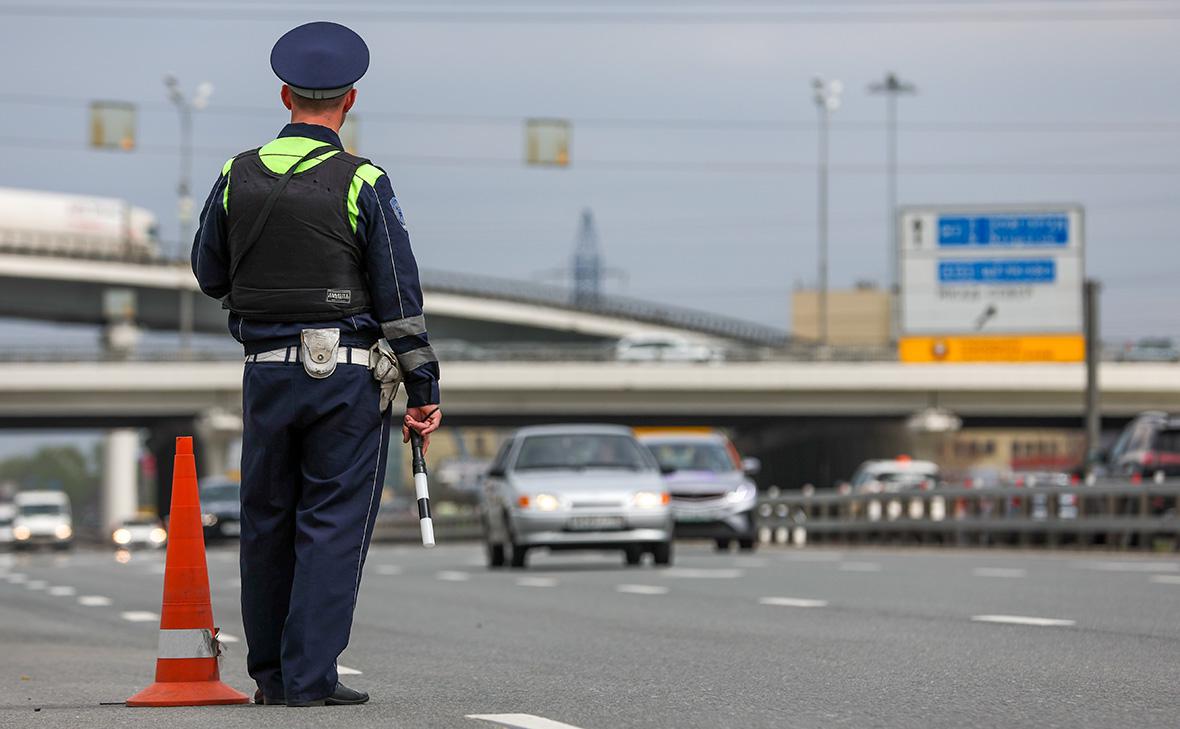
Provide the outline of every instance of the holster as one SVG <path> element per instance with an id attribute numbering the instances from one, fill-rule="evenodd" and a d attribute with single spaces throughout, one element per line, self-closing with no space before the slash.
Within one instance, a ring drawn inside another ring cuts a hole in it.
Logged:
<path id="1" fill-rule="evenodd" d="M 333 374 L 338 362 L 338 353 L 340 341 L 340 330 L 333 328 L 324 328 L 320 329 L 305 329 L 301 331 L 301 361 L 305 371 L 310 376 L 317 379 L 326 378 Z"/>

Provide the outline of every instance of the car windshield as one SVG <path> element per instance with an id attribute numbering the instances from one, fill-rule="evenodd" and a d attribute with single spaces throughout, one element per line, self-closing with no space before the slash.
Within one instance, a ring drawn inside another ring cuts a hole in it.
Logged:
<path id="1" fill-rule="evenodd" d="M 200 498 L 204 501 L 237 501 L 239 498 L 239 485 L 236 483 L 217 483 L 204 486 L 201 489 Z"/>
<path id="2" fill-rule="evenodd" d="M 703 441 L 701 442 L 660 442 L 646 444 L 662 467 L 668 470 L 701 471 L 716 473 L 725 473 L 735 471 L 737 467 L 729 451 L 723 444 L 717 442 Z"/>
<path id="3" fill-rule="evenodd" d="M 61 504 L 27 504 L 20 507 L 20 513 L 25 516 L 48 515 L 57 515 L 65 512 Z"/>
<path id="4" fill-rule="evenodd" d="M 638 445 L 632 438 L 621 435 L 572 433 L 562 434 L 528 436 L 523 441 L 513 467 L 514 470 L 568 469 L 605 468 L 641 470 L 649 465 Z"/>
<path id="5" fill-rule="evenodd" d="M 1172 428 L 1158 430 L 1154 438 L 1153 450 L 1159 452 L 1175 454 L 1180 452 L 1180 429 Z"/>

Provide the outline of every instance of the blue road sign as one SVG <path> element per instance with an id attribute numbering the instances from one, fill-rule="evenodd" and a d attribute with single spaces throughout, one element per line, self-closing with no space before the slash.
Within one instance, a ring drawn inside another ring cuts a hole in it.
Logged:
<path id="1" fill-rule="evenodd" d="M 957 284 L 1044 284 L 1053 283 L 1056 279 L 1056 262 L 1051 259 L 1030 260 L 1026 259 L 994 260 L 947 260 L 938 262 L 938 279 L 940 284 L 952 285 Z"/>
<path id="2" fill-rule="evenodd" d="M 1068 245 L 1070 236 L 1068 214 L 1051 214 L 1029 215 L 1018 215 L 940 216 L 938 220 L 938 246 L 946 247 L 1059 247 Z"/>

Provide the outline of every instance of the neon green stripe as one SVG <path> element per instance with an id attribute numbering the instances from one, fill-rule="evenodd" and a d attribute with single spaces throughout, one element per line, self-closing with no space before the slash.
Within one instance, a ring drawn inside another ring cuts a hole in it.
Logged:
<path id="1" fill-rule="evenodd" d="M 272 172 L 278 174 L 285 174 L 292 164 L 309 152 L 318 147 L 325 146 L 323 142 L 313 139 L 298 137 L 285 137 L 274 140 L 263 146 L 259 152 L 260 157 L 265 166 Z M 339 150 L 331 150 L 319 156 L 306 161 L 296 169 L 296 173 L 304 172 L 337 153 Z"/>
<path id="2" fill-rule="evenodd" d="M 226 184 L 224 189 L 223 198 L 223 207 L 227 213 L 228 211 L 229 173 L 235 158 L 231 158 L 224 164 L 221 175 L 227 178 Z"/>
<path id="3" fill-rule="evenodd" d="M 356 232 L 359 213 L 358 201 L 360 192 L 365 183 L 374 188 L 378 179 L 384 175 L 383 171 L 371 164 L 363 164 L 357 169 L 350 186 L 348 201 L 348 212 L 350 225 L 354 233 Z"/>

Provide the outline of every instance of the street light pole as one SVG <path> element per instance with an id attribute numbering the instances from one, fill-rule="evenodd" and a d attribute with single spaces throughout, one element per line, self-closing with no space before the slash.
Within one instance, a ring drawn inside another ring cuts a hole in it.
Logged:
<path id="1" fill-rule="evenodd" d="M 842 84 L 837 79 L 829 82 L 818 76 L 813 79 L 812 84 L 818 115 L 818 123 L 817 226 L 818 260 L 817 339 L 819 345 L 825 346 L 829 343 L 828 310 L 828 244 L 829 140 L 830 114 L 839 107 Z"/>
<path id="2" fill-rule="evenodd" d="M 897 198 L 897 100 L 899 95 L 916 93 L 916 86 L 911 83 L 902 81 L 894 72 L 888 72 L 882 81 L 869 85 L 869 92 L 875 94 L 885 94 L 887 110 L 887 228 L 889 279 L 888 284 L 891 306 L 896 312 L 896 302 L 899 291 L 897 263 L 899 253 L 898 249 L 896 212 L 898 203 Z M 896 316 L 891 316 L 892 335 L 896 338 Z"/>
<path id="3" fill-rule="evenodd" d="M 204 109 L 213 90 L 212 83 L 200 82 L 191 100 L 185 97 L 175 76 L 169 75 L 163 78 L 170 100 L 178 110 L 180 121 L 180 179 L 178 185 L 178 232 L 176 256 L 179 260 L 184 257 L 185 241 L 191 231 L 193 206 L 191 191 L 193 112 Z M 179 291 L 179 322 L 180 346 L 182 354 L 187 355 L 191 347 L 191 339 L 194 326 L 194 309 L 193 292 L 187 288 Z"/>

